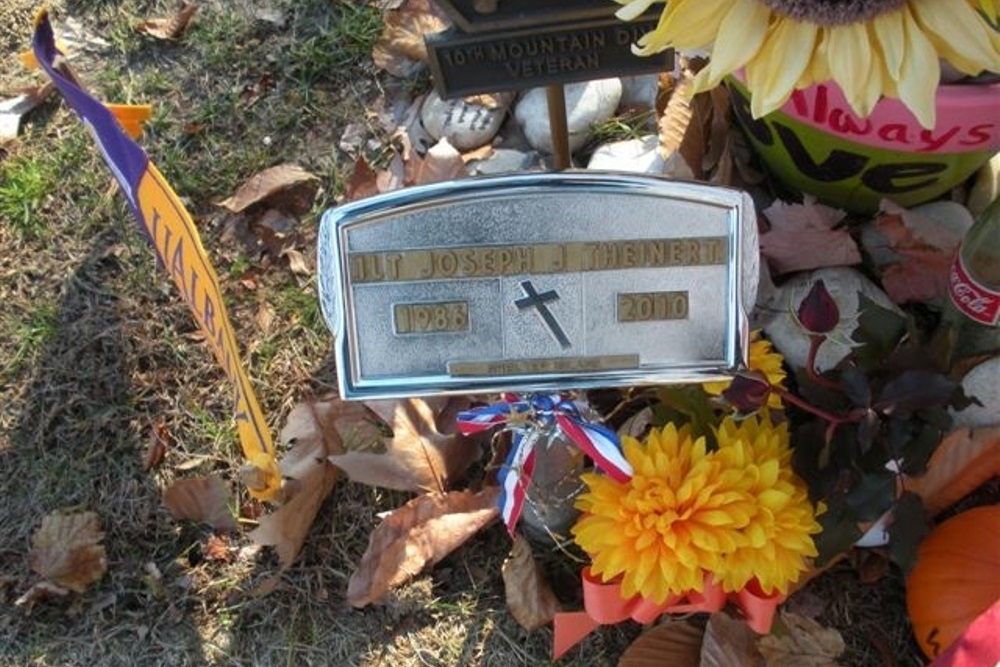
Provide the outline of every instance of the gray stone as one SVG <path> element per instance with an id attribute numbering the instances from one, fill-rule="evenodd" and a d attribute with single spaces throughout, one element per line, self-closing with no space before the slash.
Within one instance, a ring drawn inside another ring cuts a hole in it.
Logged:
<path id="1" fill-rule="evenodd" d="M 528 170 L 539 164 L 539 156 L 537 152 L 498 148 L 493 150 L 490 156 L 484 159 L 470 161 L 466 167 L 466 173 L 473 176 L 477 175 L 498 174 Z"/>

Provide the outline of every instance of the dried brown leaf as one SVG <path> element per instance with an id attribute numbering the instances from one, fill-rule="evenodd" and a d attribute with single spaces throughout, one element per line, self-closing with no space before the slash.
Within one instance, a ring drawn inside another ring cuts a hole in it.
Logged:
<path id="1" fill-rule="evenodd" d="M 260 301 L 258 305 L 256 312 L 254 316 L 254 320 L 261 332 L 265 337 L 269 337 L 272 332 L 274 322 L 276 315 L 274 308 L 266 301 Z"/>
<path id="2" fill-rule="evenodd" d="M 230 547 L 228 539 L 224 536 L 220 536 L 212 533 L 208 537 L 202 550 L 205 558 L 211 561 L 222 562 L 228 563 L 234 561 L 234 555 Z"/>
<path id="3" fill-rule="evenodd" d="M 757 644 L 759 651 L 764 657 L 766 667 L 839 667 L 840 663 L 835 660 L 845 651 L 845 642 L 837 630 L 825 627 L 814 620 L 783 610 L 780 613 L 781 625 L 785 631 L 779 635 L 774 633 L 760 638 Z"/>
<path id="4" fill-rule="evenodd" d="M 101 542 L 103 537 L 96 512 L 84 512 L 73 514 L 50 514 L 44 517 L 41 525 L 32 538 L 32 547 L 29 560 L 31 569 L 56 587 L 81 592 L 104 575 L 107 569 L 106 551 Z M 45 592 L 57 592 L 49 587 Z"/>
<path id="5" fill-rule="evenodd" d="M 760 236 L 760 246 L 762 254 L 775 274 L 780 274 L 823 267 L 853 265 L 861 262 L 860 250 L 846 229 L 833 229 L 845 216 L 845 212 L 822 205 L 807 196 L 802 204 L 777 201 L 762 212 L 771 223 L 771 229 Z"/>
<path id="6" fill-rule="evenodd" d="M 345 187 L 345 201 L 350 202 L 378 194 L 379 190 L 376 180 L 377 178 L 376 172 L 372 170 L 367 161 L 363 157 L 356 160 L 352 173 Z"/>
<path id="7" fill-rule="evenodd" d="M 175 480 L 163 495 L 163 502 L 174 518 L 209 523 L 215 530 L 226 531 L 235 531 L 237 527 L 236 520 L 228 506 L 229 492 L 224 481 L 215 475 L 202 476 Z"/>
<path id="8" fill-rule="evenodd" d="M 29 613 L 34 605 L 52 598 L 66 596 L 71 591 L 44 580 L 34 584 L 23 594 L 16 599 L 14 603 L 16 607 L 24 607 Z"/>
<path id="9" fill-rule="evenodd" d="M 306 214 L 311 208 L 319 188 L 319 178 L 295 164 L 285 163 L 267 169 L 253 176 L 237 189 L 234 195 L 222 201 L 220 205 L 235 213 L 239 213 L 254 205 L 266 203 L 276 209 L 297 215 Z"/>
<path id="10" fill-rule="evenodd" d="M 172 17 L 147 20 L 140 24 L 139 30 L 156 38 L 168 40 L 176 40 L 183 34 L 198 8 L 195 4 L 185 3 L 179 11 Z"/>
<path id="11" fill-rule="evenodd" d="M 427 54 L 423 36 L 444 30 L 448 25 L 434 6 L 427 0 L 405 0 L 397 10 L 389 12 L 385 17 L 383 30 L 373 49 L 372 55 L 375 65 L 400 78 L 408 78 L 421 69 L 427 61 Z"/>
<path id="12" fill-rule="evenodd" d="M 165 421 L 159 420 L 152 426 L 143 459 L 143 470 L 147 472 L 160 465 L 172 440 L 171 436 Z"/>
<path id="13" fill-rule="evenodd" d="M 22 118 L 44 101 L 55 89 L 55 85 L 51 82 L 46 82 L 45 84 L 23 90 L 20 95 L 0 102 L 0 139 L 13 139 L 18 135 Z"/>
<path id="14" fill-rule="evenodd" d="M 733 617 L 724 612 L 716 612 L 710 615 L 700 653 L 701 658 L 700 667 L 762 667 L 764 661 L 756 646 L 758 635 L 742 620 Z"/>
<path id="15" fill-rule="evenodd" d="M 367 549 L 357 569 L 349 581 L 347 593 L 348 600 L 354 607 L 363 607 L 379 601 L 392 588 L 402 584 L 447 556 L 473 535 L 496 519 L 499 512 L 496 503 L 499 493 L 498 487 L 490 487 L 477 493 L 466 491 L 435 493 L 419 496 L 387 515 L 372 533 Z"/>
<path id="16" fill-rule="evenodd" d="M 283 490 L 285 503 L 276 511 L 261 518 L 258 526 L 249 536 L 257 543 L 275 548 L 283 570 L 292 563 L 300 550 L 320 506 L 333 489 L 339 472 L 325 460 L 329 455 L 343 452 L 343 442 L 336 425 L 349 404 L 336 398 L 313 402 L 300 403 L 293 408 L 280 435 L 280 441 L 291 448 L 280 462 L 282 476 L 289 480 Z"/>
<path id="17" fill-rule="evenodd" d="M 519 534 L 514 537 L 510 554 L 501 567 L 508 609 L 516 621 L 526 630 L 531 632 L 551 622 L 560 608 L 559 604 L 534 557 L 530 546 L 524 538 Z"/>
<path id="18" fill-rule="evenodd" d="M 995 476 L 1000 475 L 1000 426 L 981 429 L 960 429 L 952 432 L 941 442 L 929 460 L 926 472 L 918 477 L 905 478 L 905 488 L 918 494 L 928 512 L 933 516 L 958 501 Z"/>
<path id="19" fill-rule="evenodd" d="M 288 259 L 290 270 L 295 274 L 308 276 L 312 274 L 306 263 L 303 255 L 299 250 L 292 248 L 287 248 L 282 250 L 279 256 Z"/>
<path id="20" fill-rule="evenodd" d="M 357 482 L 405 491 L 442 491 L 453 481 L 462 475 L 481 454 L 480 441 L 464 437 L 456 433 L 443 434 L 438 430 L 437 415 L 449 405 L 448 399 L 407 399 L 403 400 L 370 401 L 366 403 L 391 429 L 393 436 L 377 448 L 355 448 L 344 454 L 330 457 L 330 461 Z"/>
<path id="21" fill-rule="evenodd" d="M 397 154 L 392 157 L 387 169 L 379 170 L 376 174 L 376 185 L 379 193 L 383 193 L 397 190 L 402 188 L 406 185 L 411 174 L 412 168 L 408 165 L 413 165 L 412 161 L 408 163 L 403 157 Z"/>
<path id="22" fill-rule="evenodd" d="M 893 301 L 900 304 L 912 301 L 923 302 L 943 297 L 947 293 L 950 268 L 962 237 L 955 229 L 950 233 L 946 227 L 911 211 L 897 207 L 889 207 L 890 211 L 877 217 L 875 223 L 876 228 L 886 239 L 900 259 L 884 268 L 881 276 L 884 289 Z"/>
<path id="23" fill-rule="evenodd" d="M 413 178 L 413 184 L 420 185 L 446 181 L 455 179 L 463 172 L 464 166 L 463 156 L 450 144 L 446 138 L 442 138 L 428 150 L 423 158 L 412 157 L 417 164 Z"/>
<path id="24" fill-rule="evenodd" d="M 639 635 L 624 652 L 618 662 L 616 667 L 662 667 L 666 665 L 673 667 L 699 667 L 699 660 L 704 630 L 684 621 L 668 620 Z"/>

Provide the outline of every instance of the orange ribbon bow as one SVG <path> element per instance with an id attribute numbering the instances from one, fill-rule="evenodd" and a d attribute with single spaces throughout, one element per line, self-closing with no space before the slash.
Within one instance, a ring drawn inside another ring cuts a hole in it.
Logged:
<path id="1" fill-rule="evenodd" d="M 643 624 L 651 623 L 664 613 L 714 612 L 721 610 L 727 601 L 733 602 L 743 614 L 749 626 L 758 634 L 766 634 L 769 630 L 778 605 L 785 599 L 783 595 L 765 595 L 754 581 L 738 592 L 727 595 L 708 573 L 705 578 L 704 591 L 671 596 L 661 604 L 638 595 L 626 599 L 622 596 L 620 582 L 603 583 L 586 567 L 581 573 L 584 598 L 584 611 L 559 613 L 554 618 L 553 660 L 557 660 L 600 625 L 616 624 L 629 618 Z"/>

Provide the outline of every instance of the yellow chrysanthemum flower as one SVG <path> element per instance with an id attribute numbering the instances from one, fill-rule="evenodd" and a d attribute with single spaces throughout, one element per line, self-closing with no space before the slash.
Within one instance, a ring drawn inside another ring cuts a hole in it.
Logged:
<path id="1" fill-rule="evenodd" d="M 638 594 L 661 603 L 671 596 L 703 590 L 705 573 L 721 568 L 723 554 L 731 552 L 748 541 L 738 531 L 747 524 L 755 509 L 747 495 L 725 487 L 719 464 L 707 452 L 704 438 L 693 439 L 687 426 L 679 430 L 669 423 L 663 430 L 651 432 L 644 446 L 631 436 L 623 438 L 623 453 L 634 469 L 633 478 L 625 484 L 599 474 L 585 474 L 581 477 L 590 489 L 578 497 L 576 506 L 587 514 L 571 529 L 576 541 L 592 558 L 591 571 L 607 582 L 621 576 L 622 595 L 628 597 Z M 726 482 L 739 481 L 731 474 Z"/>
<path id="2" fill-rule="evenodd" d="M 781 389 L 785 389 L 784 381 L 787 376 L 782 366 L 783 358 L 781 354 L 775 351 L 770 341 L 763 339 L 759 331 L 751 332 L 748 366 L 750 370 L 763 373 L 770 385 Z M 731 380 L 703 383 L 702 387 L 706 393 L 715 396 L 721 395 L 731 384 Z M 772 392 L 768 397 L 767 407 L 778 409 L 782 406 L 780 396 Z"/>
<path id="3" fill-rule="evenodd" d="M 811 536 L 821 531 L 806 486 L 791 468 L 792 451 L 790 447 L 787 424 L 773 425 L 768 418 L 759 419 L 755 417 L 737 421 L 727 416 L 716 430 L 719 449 L 715 453 L 729 468 L 740 469 L 754 482 L 750 493 L 758 499 L 757 512 L 748 526 L 749 543 L 724 556 L 723 569 L 717 573 L 718 581 L 726 592 L 739 591 L 755 578 L 765 594 L 787 593 L 788 584 L 796 581 L 807 566 L 805 559 L 815 557 L 818 553 Z"/>
<path id="4" fill-rule="evenodd" d="M 996 23 L 1000 0 L 860 0 L 848 3 L 829 0 L 667 0 L 656 29 L 640 38 L 635 52 L 646 56 L 671 47 L 681 50 L 711 50 L 711 63 L 695 79 L 695 92 L 712 88 L 730 73 L 745 67 L 747 85 L 752 93 L 751 110 L 755 118 L 780 108 L 795 90 L 832 79 L 840 86 L 855 113 L 866 117 L 881 96 L 900 99 L 927 129 L 935 126 L 935 94 L 939 82 L 941 58 L 963 74 L 976 75 L 984 71 L 1000 71 L 1000 34 L 989 22 Z M 625 20 L 636 18 L 660 0 L 614 0 L 624 6 L 616 15 Z"/>
<path id="5" fill-rule="evenodd" d="M 748 419 L 739 424 L 728 418 L 718 427 L 719 451 L 708 452 L 703 438 L 693 439 L 687 426 L 678 430 L 673 424 L 651 432 L 644 445 L 629 436 L 623 439 L 623 453 L 635 471 L 631 480 L 623 483 L 595 473 L 581 476 L 589 489 L 578 497 L 576 505 L 585 513 L 572 530 L 576 541 L 592 558 L 590 570 L 606 582 L 620 578 L 622 595 L 627 598 L 637 594 L 661 604 L 672 596 L 703 590 L 706 575 L 710 575 L 729 592 L 739 590 L 754 578 L 765 591 L 784 591 L 805 567 L 804 557 L 816 555 L 811 534 L 819 531 L 804 487 L 791 470 L 787 429 L 771 425 L 769 420 Z"/>

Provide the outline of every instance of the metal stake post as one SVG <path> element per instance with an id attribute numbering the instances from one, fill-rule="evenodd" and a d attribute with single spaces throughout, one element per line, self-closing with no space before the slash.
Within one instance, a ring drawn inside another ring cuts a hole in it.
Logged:
<path id="1" fill-rule="evenodd" d="M 572 167 L 569 147 L 565 97 L 563 85 L 559 84 L 547 86 L 547 104 L 555 164 L 553 169 L 560 171 Z"/>

